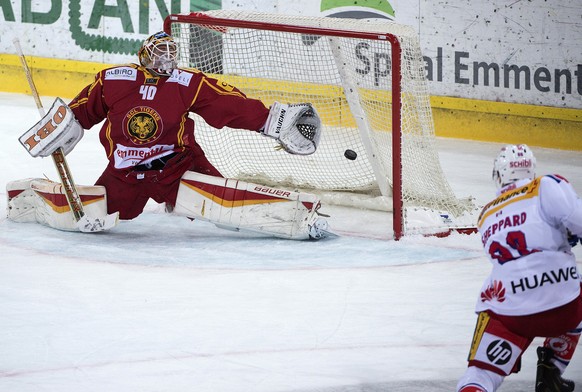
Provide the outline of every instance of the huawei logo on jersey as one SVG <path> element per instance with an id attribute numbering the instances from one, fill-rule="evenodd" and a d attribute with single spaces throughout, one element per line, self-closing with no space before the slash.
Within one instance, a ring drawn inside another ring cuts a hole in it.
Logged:
<path id="1" fill-rule="evenodd" d="M 129 111 L 126 115 L 124 121 L 124 127 L 130 140 L 135 144 L 138 145 L 149 143 L 158 139 L 161 133 L 162 126 L 161 117 L 155 110 L 149 107 L 141 106 Z"/>
<path id="2" fill-rule="evenodd" d="M 486 290 L 481 293 L 481 300 L 482 302 L 495 300 L 499 302 L 505 302 L 505 293 L 506 291 L 502 283 L 502 282 L 494 280 L 491 285 L 486 288 Z"/>

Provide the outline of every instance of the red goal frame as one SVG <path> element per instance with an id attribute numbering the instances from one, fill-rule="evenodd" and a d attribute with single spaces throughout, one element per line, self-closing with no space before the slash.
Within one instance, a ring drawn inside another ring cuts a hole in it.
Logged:
<path id="1" fill-rule="evenodd" d="M 171 27 L 173 23 L 185 23 L 199 25 L 212 25 L 226 27 L 235 27 L 252 29 L 290 32 L 294 33 L 367 39 L 372 40 L 384 40 L 390 42 L 392 53 L 391 59 L 392 73 L 391 81 L 392 93 L 392 185 L 393 211 L 393 230 L 394 240 L 399 240 L 404 233 L 402 187 L 401 142 L 401 110 L 402 106 L 401 93 L 401 59 L 402 51 L 400 42 L 396 36 L 389 33 L 383 34 L 361 31 L 351 31 L 280 24 L 243 20 L 237 20 L 213 17 L 202 12 L 194 12 L 187 14 L 171 14 L 164 19 L 164 31 L 171 35 L 172 31 Z"/>

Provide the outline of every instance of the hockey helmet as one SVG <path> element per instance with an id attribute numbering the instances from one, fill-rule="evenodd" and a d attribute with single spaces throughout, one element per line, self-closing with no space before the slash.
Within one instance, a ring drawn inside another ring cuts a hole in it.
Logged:
<path id="1" fill-rule="evenodd" d="M 160 76 L 169 76 L 177 66 L 178 53 L 177 46 L 173 38 L 165 32 L 161 31 L 152 35 L 145 40 L 138 53 L 140 64 Z"/>
<path id="2" fill-rule="evenodd" d="M 530 148 L 524 144 L 517 145 L 507 145 L 503 147 L 494 161 L 492 177 L 498 189 L 521 179 L 535 179 L 535 174 L 536 160 Z"/>

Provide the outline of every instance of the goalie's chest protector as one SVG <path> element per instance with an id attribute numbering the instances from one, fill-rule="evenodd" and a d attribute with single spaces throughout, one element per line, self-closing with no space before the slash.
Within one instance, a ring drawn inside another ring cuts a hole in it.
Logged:
<path id="1" fill-rule="evenodd" d="M 493 266 L 491 274 L 484 282 L 476 310 L 481 311 L 490 309 L 499 314 L 508 315 L 525 315 L 539 312 L 559 306 L 571 301 L 579 295 L 580 285 L 575 260 L 571 253 L 563 249 L 563 234 L 557 226 L 550 224 L 543 215 L 541 204 L 542 176 L 530 182 L 519 182 L 516 188 L 507 191 L 485 206 L 479 218 L 478 227 L 485 250 Z M 545 192 L 544 197 L 551 196 Z"/>
<path id="2" fill-rule="evenodd" d="M 107 121 L 101 135 L 102 142 L 107 149 L 115 150 L 120 145 L 129 148 L 137 147 L 146 148 L 154 148 L 158 146 L 172 146 L 176 149 L 192 143 L 194 123 L 187 116 L 195 96 L 201 77 L 193 73 L 184 71 L 175 71 L 172 76 L 165 78 L 154 77 L 141 68 L 129 67 L 111 68 L 103 72 L 103 98 L 108 108 Z"/>
<path id="3" fill-rule="evenodd" d="M 194 146 L 194 121 L 188 117 L 190 111 L 202 116 L 206 122 L 216 128 L 227 126 L 258 131 L 264 124 L 269 111 L 259 100 L 249 99 L 235 87 L 206 76 L 202 73 L 175 69 L 170 77 L 153 77 L 143 68 L 132 65 L 112 68 L 102 71 L 100 78 L 88 91 L 88 103 L 84 106 L 89 117 L 99 118 L 98 108 L 105 104 L 107 119 L 101 130 L 100 138 L 112 165 L 118 169 L 125 169 L 142 161 L 146 158 L 168 154 L 171 151 L 180 151 Z"/>

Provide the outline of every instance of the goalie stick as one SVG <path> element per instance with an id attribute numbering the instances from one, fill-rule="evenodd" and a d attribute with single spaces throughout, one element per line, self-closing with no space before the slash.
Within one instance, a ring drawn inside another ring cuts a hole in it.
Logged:
<path id="1" fill-rule="evenodd" d="M 118 221 L 118 213 L 110 214 L 103 217 L 90 217 L 85 214 L 82 202 L 71 174 L 65 156 L 63 149 L 60 147 L 51 154 L 53 160 L 65 192 L 66 199 L 76 221 L 78 229 L 82 232 L 89 233 L 102 231 L 110 229 L 116 225 Z M 45 117 L 45 112 L 37 90 L 33 80 L 32 75 L 25 58 L 18 38 L 14 38 L 13 42 L 23 67 L 30 89 L 38 110 L 41 117 Z"/>

